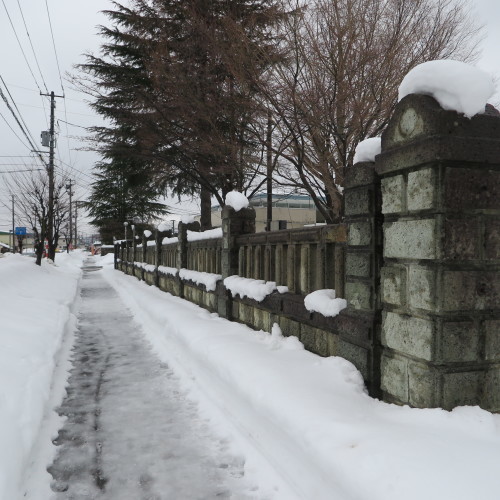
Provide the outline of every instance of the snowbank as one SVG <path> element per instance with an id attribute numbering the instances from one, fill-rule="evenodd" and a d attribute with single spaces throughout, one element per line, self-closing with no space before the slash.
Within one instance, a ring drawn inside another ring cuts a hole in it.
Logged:
<path id="1" fill-rule="evenodd" d="M 76 325 L 76 318 L 70 313 L 76 293 L 84 253 L 76 251 L 69 254 L 63 253 L 57 254 L 55 265 L 44 262 L 41 267 L 35 265 L 33 258 L 11 255 L 0 260 L 1 345 L 0 352 L 0 499 L 21 499 L 22 478 L 31 460 L 31 453 L 41 428 L 42 422 L 51 411 L 49 404 L 54 373 L 65 332 Z"/>
<path id="2" fill-rule="evenodd" d="M 236 275 L 234 275 L 224 279 L 224 284 L 227 289 L 230 290 L 233 296 L 240 295 L 240 297 L 247 297 L 260 302 L 265 299 L 265 297 L 273 292 L 277 287 L 275 282 L 267 282 L 263 280 L 259 280 L 241 277 Z"/>
<path id="3" fill-rule="evenodd" d="M 221 275 L 217 274 L 195 271 L 186 269 L 181 269 L 179 273 L 180 278 L 184 280 L 189 280 L 201 285 L 201 284 L 205 285 L 207 291 L 214 291 L 216 288 L 217 281 L 221 281 L 222 277 Z"/>
<path id="4" fill-rule="evenodd" d="M 230 191 L 226 196 L 225 202 L 226 206 L 232 206 L 236 212 L 240 211 L 240 210 L 249 206 L 249 200 L 242 193 L 235 191 Z"/>
<path id="5" fill-rule="evenodd" d="M 456 111 L 470 117 L 480 113 L 484 113 L 486 104 L 495 91 L 495 87 L 491 75 L 473 66 L 462 62 L 451 60 L 436 60 L 421 64 L 412 69 L 404 78 L 399 88 L 399 100 L 409 94 L 418 94 L 429 95 L 436 99 L 443 109 Z"/>
<path id="6" fill-rule="evenodd" d="M 381 150 L 381 137 L 375 137 L 373 138 L 369 138 L 360 142 L 357 146 L 355 152 L 353 163 L 355 164 L 359 162 L 374 162 L 376 155 L 380 154 Z"/>
<path id="7" fill-rule="evenodd" d="M 192 241 L 197 241 L 201 240 L 218 238 L 222 238 L 223 234 L 222 232 L 222 228 L 217 228 L 213 229 L 200 232 L 193 231 L 187 230 L 187 240 L 191 242 Z"/>
<path id="8" fill-rule="evenodd" d="M 246 472 L 260 466 L 277 469 L 294 493 L 277 490 L 275 499 L 359 500 L 462 500 L 496 498 L 500 487 L 500 415 L 493 415 L 476 407 L 462 407 L 450 412 L 438 409 L 419 410 L 382 403 L 369 397 L 365 392 L 359 372 L 347 361 L 339 357 L 322 358 L 302 349 L 299 342 L 282 336 L 278 330 L 273 329 L 273 335 L 254 331 L 244 325 L 231 323 L 192 304 L 141 283 L 131 277 L 110 270 L 104 272 L 144 328 L 145 333 L 162 359 L 169 363 L 201 405 L 201 409 L 222 432 L 231 432 L 246 450 Z"/>
<path id="9" fill-rule="evenodd" d="M 347 307 L 347 300 L 340 298 L 336 298 L 335 290 L 331 289 L 325 289 L 321 290 L 317 290 L 307 295 L 304 299 L 304 304 L 307 310 L 311 312 L 318 312 L 325 316 L 330 317 L 337 316 L 341 311 Z"/>

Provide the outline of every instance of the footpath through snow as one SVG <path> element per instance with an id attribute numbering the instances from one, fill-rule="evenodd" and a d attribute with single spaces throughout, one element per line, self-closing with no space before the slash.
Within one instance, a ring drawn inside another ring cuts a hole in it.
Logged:
<path id="1" fill-rule="evenodd" d="M 460 500 L 497 498 L 500 487 L 500 417 L 474 407 L 462 407 L 450 412 L 437 409 L 419 410 L 385 404 L 367 397 L 360 376 L 351 364 L 340 358 L 321 358 L 304 350 L 296 338 L 282 336 L 276 327 L 271 334 L 226 321 L 190 303 L 171 296 L 112 269 L 110 256 L 99 260 L 108 267 L 100 272 L 120 295 L 161 360 L 151 365 L 157 381 L 161 380 L 162 363 L 166 363 L 165 379 L 169 378 L 169 368 L 179 377 L 181 386 L 198 405 L 202 417 L 207 418 L 234 453 L 245 457 L 243 470 L 250 483 L 275 487 L 267 496 L 274 500 L 310 499 L 361 500 L 441 500 L 445 498 Z M 43 469 L 54 459 L 55 447 L 49 443 L 62 425 L 62 420 L 43 412 L 60 403 L 57 395 L 67 374 L 53 361 L 67 354 L 68 335 L 74 327 L 71 304 L 76 292 L 79 272 L 60 259 L 58 268 L 48 266 L 37 270 L 27 258 L 0 258 L 2 321 L 0 360 L 0 500 L 23 499 L 23 478 L 48 475 Z M 46 315 L 53 308 L 58 314 Z"/>

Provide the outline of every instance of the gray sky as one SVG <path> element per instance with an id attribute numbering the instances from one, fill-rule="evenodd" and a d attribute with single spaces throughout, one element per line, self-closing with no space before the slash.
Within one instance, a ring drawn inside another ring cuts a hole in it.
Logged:
<path id="1" fill-rule="evenodd" d="M 6 83 L 34 139 L 34 143 L 41 149 L 39 138 L 41 130 L 47 130 L 49 113 L 48 98 L 40 98 L 38 86 L 45 92 L 45 88 L 29 42 L 31 40 L 47 89 L 62 94 L 60 78 L 53 47 L 45 0 L 1 0 L 0 11 L 0 33 L 2 49 L 0 55 L 0 75 Z M 76 199 L 85 199 L 90 179 L 89 175 L 94 162 L 98 159 L 93 153 L 77 150 L 84 145 L 77 138 L 85 131 L 75 125 L 86 126 L 98 124 L 100 120 L 85 103 L 85 95 L 74 91 L 64 77 L 65 73 L 73 71 L 72 66 L 83 61 L 82 54 L 89 51 L 97 51 L 100 41 L 96 33 L 96 26 L 107 21 L 98 11 L 110 7 L 108 0 L 47 0 L 66 100 L 57 99 L 56 118 L 75 124 L 67 125 L 60 120 L 57 154 L 67 174 L 76 182 Z M 485 25 L 485 39 L 482 45 L 483 54 L 477 65 L 495 75 L 500 83 L 500 0 L 471 0 L 472 14 L 481 23 Z M 23 163 L 32 164 L 30 157 L 23 158 L 14 156 L 30 156 L 29 148 L 25 145 L 26 141 L 2 100 L 0 100 L 0 171 L 23 169 Z M 0 230 L 8 230 L 11 226 L 9 193 L 5 185 L 6 175 L 0 174 Z M 35 78 L 31 74 L 20 48 L 3 4 L 5 4 Z M 193 208 L 193 203 L 173 208 L 179 215 Z M 4 124 L 3 115 L 21 140 Z M 20 13 L 20 3 L 29 34 L 29 39 Z M 500 95 L 498 91 L 492 103 L 500 105 Z M 92 232 L 88 225 L 84 230 Z"/>

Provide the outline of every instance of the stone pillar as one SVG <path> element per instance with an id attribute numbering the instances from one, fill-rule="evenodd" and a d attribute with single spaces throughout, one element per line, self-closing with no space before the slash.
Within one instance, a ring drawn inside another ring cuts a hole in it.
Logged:
<path id="1" fill-rule="evenodd" d="M 379 296 L 380 280 L 380 270 L 382 263 L 382 225 L 380 183 L 374 163 L 362 162 L 346 169 L 344 190 L 345 218 L 347 229 L 347 244 L 345 248 L 344 277 L 344 295 L 348 303 L 348 308 L 339 315 L 339 335 L 338 354 L 352 362 L 361 372 L 371 395 L 377 397 L 380 393 L 380 336 L 381 308 Z"/>
<path id="2" fill-rule="evenodd" d="M 458 405 L 478 405 L 493 412 L 500 410 L 500 117 L 491 115 L 477 115 L 471 119 L 452 111 L 445 111 L 431 97 L 411 95 L 400 101 L 382 139 L 382 154 L 377 157 L 376 169 L 381 178 L 384 221 L 384 266 L 382 270 L 382 292 L 383 310 L 382 341 L 383 347 L 381 385 L 385 400 L 417 407 L 439 407 L 450 409 Z"/>
<path id="3" fill-rule="evenodd" d="M 238 274 L 239 260 L 239 248 L 236 242 L 236 238 L 240 235 L 247 234 L 255 232 L 255 210 L 251 207 L 242 209 L 237 212 L 230 206 L 225 206 L 222 210 L 222 221 L 223 237 L 221 259 L 221 270 L 223 279 L 230 276 Z M 232 315 L 232 304 L 231 295 L 220 282 L 217 289 L 218 299 L 218 312 L 220 316 L 231 319 Z"/>
<path id="4" fill-rule="evenodd" d="M 187 223 L 179 222 L 178 227 L 178 235 L 177 258 L 177 265 L 178 273 L 176 278 L 179 292 L 179 297 L 184 297 L 184 288 L 183 283 L 179 275 L 180 270 L 187 267 L 188 256 L 187 251 L 187 231 L 193 231 L 200 232 L 200 222 L 195 222 Z"/>
<path id="5" fill-rule="evenodd" d="M 161 253 L 162 247 L 163 233 L 157 229 L 155 232 L 155 255 L 154 264 L 155 268 L 154 275 L 154 286 L 159 287 L 159 273 L 158 269 L 161 263 Z"/>
<path id="6" fill-rule="evenodd" d="M 120 246 L 118 243 L 114 242 L 114 268 L 115 270 L 118 269 L 118 260 L 119 256 Z"/>

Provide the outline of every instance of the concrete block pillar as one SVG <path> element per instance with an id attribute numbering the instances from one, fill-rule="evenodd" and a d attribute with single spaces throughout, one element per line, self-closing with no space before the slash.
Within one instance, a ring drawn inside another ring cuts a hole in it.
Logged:
<path id="1" fill-rule="evenodd" d="M 176 278 L 177 280 L 177 285 L 179 292 L 179 297 L 184 297 L 184 290 L 183 283 L 179 275 L 180 270 L 187 267 L 187 231 L 193 231 L 200 232 L 200 223 L 198 222 L 187 223 L 179 222 L 178 227 L 178 235 L 177 258 L 177 265 L 178 273 Z"/>
<path id="2" fill-rule="evenodd" d="M 491 411 L 500 411 L 500 122 L 499 116 L 483 114 L 469 119 L 455 112 L 443 110 L 435 100 L 427 96 L 410 95 L 400 102 L 382 138 L 382 153 L 377 157 L 376 170 L 381 179 L 384 244 L 384 263 L 381 276 L 381 294 L 383 307 L 382 336 L 381 386 L 385 400 L 417 407 L 439 407 L 450 409 L 458 405 L 478 405 Z"/>
<path id="3" fill-rule="evenodd" d="M 230 276 L 238 274 L 239 262 L 239 248 L 236 241 L 238 236 L 255 232 L 255 210 L 251 207 L 242 209 L 237 212 L 230 206 L 225 206 L 222 210 L 222 221 L 223 237 L 221 259 L 221 271 L 223 279 Z M 220 282 L 217 289 L 218 299 L 218 312 L 220 316 L 230 319 L 232 315 L 232 303 L 230 294 Z"/>
<path id="4" fill-rule="evenodd" d="M 347 243 L 345 247 L 344 278 L 344 294 L 349 307 L 342 312 L 339 318 L 339 340 L 338 355 L 350 360 L 362 372 L 371 396 L 380 396 L 380 334 L 381 310 L 379 289 L 382 248 L 382 227 L 380 181 L 373 162 L 361 162 L 346 169 L 344 190 L 345 218 L 347 229 Z"/>

